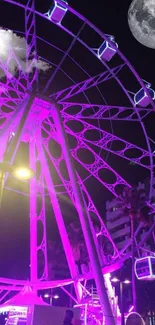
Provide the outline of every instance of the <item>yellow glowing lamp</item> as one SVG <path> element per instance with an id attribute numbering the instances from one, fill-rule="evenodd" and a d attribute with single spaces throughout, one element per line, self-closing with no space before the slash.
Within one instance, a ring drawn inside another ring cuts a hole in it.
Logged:
<path id="1" fill-rule="evenodd" d="M 12 172 L 12 175 L 16 178 L 22 180 L 29 180 L 33 178 L 34 176 L 34 171 L 30 168 L 26 167 L 22 166 L 24 167 L 15 167 Z"/>

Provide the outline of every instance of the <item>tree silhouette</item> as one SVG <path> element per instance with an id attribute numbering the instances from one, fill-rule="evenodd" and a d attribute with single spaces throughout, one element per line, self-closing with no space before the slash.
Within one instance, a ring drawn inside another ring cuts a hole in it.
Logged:
<path id="1" fill-rule="evenodd" d="M 70 242 L 72 248 L 74 259 L 77 265 L 79 265 L 83 264 L 88 265 L 89 261 L 89 259 L 85 242 L 79 221 L 75 221 L 70 223 L 67 227 L 67 231 Z M 54 242 L 50 241 L 48 243 L 48 249 L 49 271 L 49 278 L 57 278 L 58 276 L 59 270 L 60 270 L 65 273 L 64 274 L 63 276 L 69 276 L 69 272 L 66 258 L 61 240 L 58 240 Z"/>
<path id="2" fill-rule="evenodd" d="M 80 273 L 82 272 L 81 267 L 84 264 L 89 272 L 89 256 L 81 227 L 80 221 L 76 220 L 76 221 L 69 223 L 67 227 L 67 231 L 71 246 L 74 258 Z M 56 242 L 49 241 L 48 246 L 48 250 L 49 272 L 49 279 L 54 278 L 58 276 L 59 270 L 64 271 L 64 275 L 69 276 L 69 272 L 65 255 L 63 247 L 61 240 L 54 241 Z M 101 259 L 102 267 L 111 264 L 111 262 L 114 251 L 112 243 L 109 240 L 104 234 L 99 234 L 97 237 L 99 253 Z M 96 222 L 92 221 L 93 223 L 94 230 L 96 234 L 100 233 L 100 225 Z"/>

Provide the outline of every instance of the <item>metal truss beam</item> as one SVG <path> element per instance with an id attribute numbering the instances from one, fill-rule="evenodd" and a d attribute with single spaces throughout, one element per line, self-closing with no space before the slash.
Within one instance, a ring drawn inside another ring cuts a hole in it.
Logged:
<path id="1" fill-rule="evenodd" d="M 64 123 L 66 123 L 73 120 L 83 125 L 83 131 L 79 132 L 76 134 L 76 138 L 85 142 L 85 143 L 89 143 L 114 154 L 118 156 L 123 157 L 122 158 L 139 165 L 145 168 L 150 169 L 150 166 L 142 163 L 142 159 L 146 157 L 149 157 L 149 152 L 140 147 L 136 146 L 125 140 L 121 138 L 104 131 L 98 127 L 92 125 L 85 121 L 81 121 L 81 120 L 75 117 L 71 117 L 67 114 L 63 114 L 64 119 Z M 86 132 L 92 133 L 90 132 L 96 131 L 100 139 L 98 141 L 90 140 L 85 136 Z M 113 150 L 111 146 L 112 143 L 117 143 L 118 147 L 120 144 L 123 148 L 124 149 L 117 150 Z M 138 159 L 137 157 L 129 158 L 127 153 L 128 151 L 132 153 L 132 152 L 136 152 L 133 155 L 138 153 Z M 155 153 L 151 155 L 155 157 Z"/>
<path id="2" fill-rule="evenodd" d="M 74 301 L 77 305 L 78 302 L 75 298 L 65 287 L 61 287 L 61 289 Z"/>
<path id="3" fill-rule="evenodd" d="M 25 34 L 27 50 L 26 57 L 27 69 L 26 67 L 27 73 L 27 89 L 31 89 L 37 86 L 38 80 L 37 57 L 38 59 L 37 53 L 36 34 L 36 28 L 35 9 L 35 0 L 27 0 L 27 3 L 25 7 Z"/>
<path id="4" fill-rule="evenodd" d="M 70 98 L 71 97 L 87 90 L 88 89 L 92 88 L 90 87 L 95 87 L 101 83 L 113 78 L 112 74 L 108 71 L 104 71 L 104 72 L 96 76 L 90 78 L 84 81 L 72 86 L 62 90 L 50 96 L 50 97 L 54 97 L 56 100 L 60 102 Z M 115 67 L 111 70 L 115 74 L 116 74 L 121 70 L 124 65 L 123 63 L 122 65 Z"/>
<path id="5" fill-rule="evenodd" d="M 42 166 L 41 169 L 39 181 L 40 186 L 38 186 L 38 183 L 35 177 L 30 182 L 30 278 L 32 282 L 37 282 L 38 276 L 40 280 L 48 280 L 48 270 L 47 253 L 47 249 L 46 218 L 45 208 L 44 185 L 44 178 L 42 172 Z M 29 153 L 30 151 L 30 166 L 36 175 L 37 162 L 38 158 L 36 148 L 36 139 L 37 138 L 33 137 L 30 142 Z M 39 268 L 38 253 L 40 250 L 43 254 L 44 259 L 43 262 L 44 266 L 43 267 L 43 273 L 39 276 Z M 40 221 L 42 225 L 43 232 L 40 244 L 38 244 L 38 224 Z M 38 213 L 37 200 L 37 195 L 40 194 L 41 206 Z"/>
<path id="6" fill-rule="evenodd" d="M 115 188 L 117 185 L 130 186 L 127 182 L 110 167 L 101 157 L 97 154 L 81 139 L 79 140 L 77 136 L 78 146 L 78 147 L 74 149 L 71 149 L 72 156 L 73 156 L 76 161 L 77 161 L 93 176 L 111 192 L 115 195 L 114 196 L 118 197 L 118 195 Z M 78 148 L 82 148 L 87 150 L 91 152 L 93 155 L 95 160 L 92 164 L 88 164 L 82 163 L 77 154 L 77 152 Z M 109 170 L 113 174 L 115 178 L 114 182 L 109 184 L 107 181 L 107 183 L 100 177 L 99 176 L 99 171 L 105 169 Z M 73 135 L 75 138 L 75 135 L 67 126 L 66 131 L 67 133 Z"/>
<path id="7" fill-rule="evenodd" d="M 78 275 L 77 273 L 77 269 L 75 263 L 71 246 L 68 237 L 66 229 L 61 210 L 59 204 L 57 196 L 55 192 L 55 190 L 52 179 L 46 159 L 44 151 L 41 142 L 41 136 L 39 133 L 37 136 L 37 141 L 36 143 L 40 162 L 43 167 L 43 174 L 45 178 L 46 183 L 49 189 L 49 195 L 53 209 L 57 223 L 60 235 L 60 237 L 62 241 L 65 253 L 69 268 L 72 278 L 76 279 Z M 74 286 L 77 297 L 77 298 L 80 302 L 80 296 L 79 285 L 77 281 L 75 279 Z"/>
<path id="8" fill-rule="evenodd" d="M 75 199 L 72 187 L 70 181 L 64 179 L 60 171 L 59 167 L 61 163 L 65 158 L 62 152 L 60 157 L 58 159 L 54 159 L 49 151 L 49 147 L 48 142 L 50 139 L 51 138 L 61 145 L 58 132 L 57 133 L 54 127 L 50 128 L 47 132 L 49 135 L 48 141 L 46 140 L 44 143 L 44 147 L 48 155 L 54 166 L 55 167 L 64 187 L 65 187 L 68 194 L 70 198 L 75 205 Z M 94 204 L 79 175 L 77 173 L 78 181 L 79 185 L 84 192 L 88 200 L 87 211 L 88 209 L 89 215 L 92 211 L 95 214 L 97 219 L 101 225 L 102 233 L 102 234 L 108 238 L 111 243 L 113 247 L 113 257 L 114 259 L 118 258 L 119 254 L 115 244 L 112 239 L 109 233 Z M 102 264 L 103 262 L 103 257 L 102 259 Z M 50 126 L 50 121 L 49 124 Z"/>
<path id="9" fill-rule="evenodd" d="M 148 108 L 137 107 L 135 112 L 135 107 L 120 106 L 100 105 L 93 103 L 95 104 L 88 104 L 72 102 L 61 102 L 62 106 L 63 104 L 62 114 L 67 113 L 68 109 L 68 108 L 72 107 L 73 113 L 74 114 L 70 114 L 69 113 L 70 117 L 79 119 L 84 120 L 90 119 L 91 120 L 111 120 L 126 121 L 139 122 L 139 119 L 137 115 L 136 117 L 136 111 L 138 111 L 141 115 L 142 113 L 142 119 L 152 112 L 152 109 L 147 107 Z M 78 107 L 77 106 L 82 108 L 77 113 L 74 111 L 74 107 Z"/>
<path id="10" fill-rule="evenodd" d="M 102 234 L 106 236 L 111 242 L 113 246 L 114 250 L 114 254 L 115 258 L 117 256 L 118 258 L 118 251 L 109 233 L 94 204 L 79 175 L 77 173 L 78 181 L 78 182 L 81 188 L 85 193 L 85 196 L 86 194 L 88 200 L 88 204 L 87 208 L 89 212 L 91 212 L 95 213 L 96 216 L 101 225 L 102 230 Z M 54 159 L 49 151 L 49 148 L 47 140 L 46 142 L 45 140 L 44 147 L 57 172 L 61 180 L 63 185 L 66 189 L 66 191 L 68 194 L 71 200 L 75 203 L 75 198 L 73 194 L 73 190 L 71 184 L 71 182 L 65 180 L 60 172 L 59 166 L 62 160 L 63 162 L 64 158 L 63 151 L 60 157 L 58 159 Z M 49 130 L 49 138 L 50 136 L 53 140 L 54 139 L 60 144 L 58 133 L 53 130 L 52 134 Z"/>
<path id="11" fill-rule="evenodd" d="M 26 93 L 26 95 L 23 100 L 23 101 L 19 103 L 19 104 L 13 112 L 5 114 L 0 110 L 0 117 L 5 118 L 3 117 L 7 118 L 5 122 L 3 124 L 1 129 L 0 127 L 0 137 L 3 136 L 3 137 L 8 136 L 9 132 L 15 131 L 14 130 L 14 128 L 18 129 L 19 128 L 19 124 L 22 117 L 24 113 L 25 107 L 26 104 L 27 106 L 29 96 Z M 27 108 L 26 111 L 28 111 Z"/>
<path id="12" fill-rule="evenodd" d="M 53 111 L 53 117 L 60 141 L 67 167 L 75 199 L 75 204 L 79 217 L 80 222 L 89 256 L 92 270 L 96 284 L 97 289 L 100 299 L 102 310 L 106 320 L 107 325 L 114 324 L 114 320 L 112 311 L 110 303 L 106 289 L 101 267 L 100 261 L 95 243 L 89 216 L 87 210 L 82 194 L 81 190 L 77 182 L 76 174 L 74 170 L 74 165 L 72 164 L 72 160 L 68 146 L 66 137 L 58 107 L 54 103 L 51 107 Z"/>
<path id="13" fill-rule="evenodd" d="M 88 200 L 87 208 L 89 213 L 89 215 L 92 211 L 100 222 L 101 227 L 100 232 L 100 234 L 104 235 L 109 241 L 112 244 L 114 252 L 113 253 L 113 258 L 114 260 L 120 257 L 119 251 L 118 250 L 113 240 L 110 235 L 110 234 L 105 225 L 103 220 L 99 214 L 88 192 L 82 180 L 78 174 L 78 178 L 79 184 L 82 190 L 85 194 Z"/>
<path id="14" fill-rule="evenodd" d="M 40 290 L 54 288 L 66 286 L 74 283 L 74 281 L 78 281 L 80 287 L 81 285 L 80 281 L 81 282 L 82 282 L 86 280 L 90 280 L 94 278 L 94 276 L 92 272 L 90 272 L 85 275 L 79 275 L 79 276 L 72 279 L 64 279 L 49 281 L 39 281 L 35 282 L 18 280 L 5 278 L 0 277 L 0 283 L 3 283 L 0 285 L 0 289 L 4 287 L 7 283 L 8 284 L 7 286 L 8 290 L 13 291 L 13 289 L 14 287 L 20 290 L 25 286 L 29 286 L 33 287 L 37 290 Z M 121 260 L 119 260 L 112 264 L 101 269 L 103 274 L 111 273 L 118 270 L 119 268 L 123 266 L 123 264 Z"/>
<path id="15" fill-rule="evenodd" d="M 79 175 L 77 173 L 78 181 L 79 185 L 84 192 L 87 197 L 88 201 L 88 205 L 87 207 L 89 214 L 92 212 L 96 215 L 97 220 L 100 222 L 101 226 L 101 230 L 102 234 L 108 238 L 111 243 L 113 247 L 114 252 L 113 257 L 114 260 L 118 258 L 119 257 L 119 253 L 114 242 L 111 237 L 106 227 L 97 210 L 86 188 Z M 70 181 L 66 181 L 62 176 L 59 169 L 59 165 L 64 158 L 63 153 L 61 156 L 58 160 L 54 159 L 51 155 L 50 153 L 47 145 L 44 145 L 45 149 L 53 164 L 56 169 L 59 176 L 61 180 L 63 185 L 66 189 L 66 191 L 68 194 L 70 198 L 74 203 L 75 205 L 75 200 L 72 187 Z M 53 138 L 58 140 L 56 136 L 55 136 L 51 138 Z M 102 262 L 103 264 L 103 259 Z"/>
<path id="16" fill-rule="evenodd" d="M 59 70 L 64 62 L 67 56 L 70 52 L 72 48 L 76 42 L 82 31 L 85 25 L 85 22 L 83 22 L 83 23 L 77 34 L 73 39 L 67 50 L 65 51 L 63 56 L 61 60 L 55 69 L 53 73 L 49 79 L 46 85 L 45 86 L 44 92 L 42 93 L 46 93 L 47 89 L 48 90 L 56 75 Z"/>
<path id="17" fill-rule="evenodd" d="M 118 196 L 116 192 L 115 188 L 118 184 L 120 185 L 127 186 L 131 186 L 119 175 L 97 154 L 81 139 L 79 139 L 77 135 L 66 126 L 65 131 L 69 134 L 76 138 L 77 142 L 77 144 L 76 148 L 72 149 L 71 150 L 72 155 L 76 161 L 77 161 L 93 176 L 103 185 L 111 192 L 117 197 Z M 77 151 L 78 153 L 78 149 L 82 149 L 80 148 L 88 150 L 94 157 L 94 161 L 92 164 L 88 164 L 82 163 L 78 156 Z M 108 169 L 114 175 L 115 179 L 115 181 L 111 184 L 105 182 L 99 177 L 98 172 L 102 169 Z M 51 125 L 51 129 L 51 131 L 53 127 L 52 138 L 55 139 L 59 144 L 59 139 L 57 133 L 56 133 L 54 125 L 53 124 L 52 126 L 49 121 L 49 125 Z M 57 168 L 59 168 L 59 162 L 58 160 L 57 162 L 55 158 L 55 162 L 57 164 Z M 50 130 L 49 133 L 46 129 L 46 133 L 48 133 L 49 135 L 49 140 L 50 138 Z M 49 151 L 46 144 L 46 149 Z M 52 160 L 52 156 L 50 154 L 50 156 Z"/>

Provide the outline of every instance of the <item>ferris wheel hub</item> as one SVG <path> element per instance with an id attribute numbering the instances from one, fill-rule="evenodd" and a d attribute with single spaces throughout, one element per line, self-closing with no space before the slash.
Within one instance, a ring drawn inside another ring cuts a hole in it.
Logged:
<path id="1" fill-rule="evenodd" d="M 32 140 L 36 137 L 36 130 L 39 124 L 40 126 L 44 120 L 45 121 L 51 112 L 51 104 L 46 98 L 42 99 L 38 97 L 34 97 L 30 110 L 29 116 L 24 128 L 22 137 L 22 141 L 27 143 L 28 142 Z"/>

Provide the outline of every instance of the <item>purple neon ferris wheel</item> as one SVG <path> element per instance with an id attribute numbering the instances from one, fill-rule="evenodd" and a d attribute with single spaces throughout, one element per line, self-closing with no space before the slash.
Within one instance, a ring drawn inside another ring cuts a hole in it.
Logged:
<path id="1" fill-rule="evenodd" d="M 149 84 L 141 79 L 121 52 L 113 36 L 104 34 L 86 19 L 68 6 L 65 2 L 57 1 L 46 13 L 35 10 L 33 0 L 21 2 L 10 0 L 5 0 L 3 5 L 5 13 L 12 10 L 15 16 L 11 18 L 11 27 L 9 21 L 3 24 L 4 32 L 9 29 L 10 36 L 13 45 L 8 50 L 7 58 L 1 57 L 0 62 L 0 125 L 2 144 L 0 155 L 2 161 L 7 150 L 9 163 L 20 160 L 28 161 L 36 176 L 30 181 L 30 187 L 27 183 L 23 187 L 9 175 L 5 175 L 4 186 L 6 191 L 10 190 L 25 195 L 30 203 L 30 283 L 40 289 L 62 286 L 73 282 L 78 303 L 83 295 L 78 286 L 85 279 L 93 278 L 91 266 L 82 276 L 78 272 L 63 213 L 63 199 L 74 207 L 74 213 L 80 216 L 81 225 L 88 251 L 86 225 L 82 223 L 83 218 L 82 211 L 78 206 L 84 197 L 84 206 L 87 211 L 88 222 L 97 246 L 99 235 L 109 248 L 110 254 L 106 253 L 103 246 L 99 253 L 102 266 L 103 274 L 118 269 L 129 255 L 128 251 L 130 240 L 124 251 L 119 251 L 103 221 L 101 203 L 108 197 L 107 193 L 117 197 L 124 186 L 131 186 L 134 182 L 134 173 L 144 173 L 144 177 L 150 177 L 150 198 L 152 189 L 154 161 L 150 140 L 145 125 L 145 119 L 154 112 L 154 92 Z M 51 208 L 53 212 L 69 270 L 69 277 L 65 279 L 49 279 L 48 270 L 46 223 L 46 201 L 51 202 Z M 0 278 L 2 283 L 24 286 L 26 282 L 18 280 L 7 280 Z M 42 275 L 38 275 L 38 251 L 44 259 Z M 99 225 L 99 231 L 97 235 L 91 225 L 91 219 Z M 38 224 L 41 229 L 42 235 L 39 241 L 37 231 Z M 40 280 L 48 280 L 46 284 Z M 17 20 L 18 15 L 23 18 Z M 84 290 L 83 284 L 80 289 Z"/>

